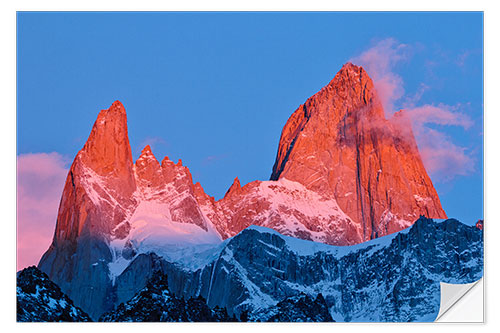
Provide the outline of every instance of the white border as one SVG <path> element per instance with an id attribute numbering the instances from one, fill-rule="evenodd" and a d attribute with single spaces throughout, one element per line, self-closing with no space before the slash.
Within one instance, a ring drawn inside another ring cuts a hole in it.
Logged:
<path id="1" fill-rule="evenodd" d="M 498 323 L 498 307 L 494 307 L 493 301 L 498 294 L 498 283 L 492 282 L 498 280 L 498 266 L 494 265 L 496 260 L 489 260 L 488 254 L 498 253 L 498 243 L 495 239 L 500 221 L 497 207 L 500 170 L 498 164 L 498 153 L 500 143 L 499 116 L 500 109 L 498 93 L 499 86 L 496 82 L 500 77 L 499 68 L 500 56 L 498 48 L 498 31 L 500 31 L 497 1 L 463 0 L 447 1 L 423 0 L 407 2 L 392 0 L 326 1 L 312 0 L 304 1 L 290 0 L 286 1 L 262 0 L 239 2 L 229 0 L 193 1 L 132 1 L 128 0 L 116 1 L 95 0 L 79 1 L 50 0 L 40 1 L 32 0 L 16 1 L 4 0 L 0 5 L 0 32 L 2 44 L 0 72 L 1 76 L 2 116 L 0 124 L 2 166 L 0 183 L 2 187 L 1 207 L 3 228 L 2 251 L 2 272 L 1 276 L 2 300 L 1 312 L 2 324 L 16 326 L 3 328 L 9 330 L 69 330 L 81 331 L 93 328 L 103 329 L 112 328 L 122 331 L 134 331 L 142 329 L 145 324 L 106 324 L 77 325 L 71 324 L 15 324 L 15 273 L 15 224 L 16 218 L 15 199 L 16 113 L 16 11 L 53 11 L 102 11 L 106 10 L 117 11 L 156 11 L 160 10 L 177 11 L 191 10 L 230 11 L 252 10 L 323 11 L 327 10 L 342 11 L 393 11 L 397 10 L 414 11 L 485 11 L 485 180 L 485 268 L 485 288 L 488 292 L 485 307 L 487 325 L 477 326 L 451 324 L 445 325 L 457 332 L 475 330 L 479 328 L 491 328 Z M 401 325 L 389 324 L 335 324 L 325 325 L 315 324 L 306 326 L 301 324 L 241 325 L 177 324 L 165 326 L 165 325 L 146 324 L 148 328 L 179 331 L 227 331 L 250 332 L 256 329 L 268 331 L 285 329 L 290 332 L 302 332 L 310 327 L 315 330 L 328 331 L 339 329 L 379 331 L 401 331 Z M 442 330 L 444 324 L 413 324 L 404 326 L 406 331 Z"/>

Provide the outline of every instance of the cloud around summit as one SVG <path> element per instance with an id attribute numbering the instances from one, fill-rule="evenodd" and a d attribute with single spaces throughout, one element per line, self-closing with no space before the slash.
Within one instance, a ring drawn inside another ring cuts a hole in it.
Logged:
<path id="1" fill-rule="evenodd" d="M 431 87 L 423 83 L 414 94 L 407 94 L 404 89 L 404 79 L 395 71 L 398 66 L 411 61 L 412 54 L 418 50 L 419 46 L 400 43 L 393 38 L 386 38 L 377 42 L 357 56 L 351 59 L 353 63 L 363 66 L 372 79 L 388 119 L 397 111 L 396 105 L 402 106 L 410 119 L 424 165 L 429 173 L 438 181 L 448 181 L 458 176 L 465 176 L 475 171 L 475 162 L 467 147 L 463 147 L 454 142 L 453 138 L 436 127 L 442 126 L 455 126 L 467 130 L 474 124 L 473 120 L 465 113 L 461 111 L 462 105 L 447 105 L 438 101 L 432 104 L 420 104 L 421 98 Z"/>

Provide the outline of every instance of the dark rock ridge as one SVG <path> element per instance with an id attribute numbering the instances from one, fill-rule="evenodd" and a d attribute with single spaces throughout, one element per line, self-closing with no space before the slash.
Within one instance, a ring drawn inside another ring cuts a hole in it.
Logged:
<path id="1" fill-rule="evenodd" d="M 395 234 L 354 246 L 338 247 L 286 237 L 270 229 L 252 226 L 224 243 L 202 267 L 195 270 L 183 268 L 181 264 L 168 262 L 154 254 L 139 254 L 125 271 L 116 280 L 115 288 L 121 291 L 121 298 L 126 299 L 142 288 L 141 281 L 145 281 L 156 268 L 168 275 L 168 283 L 172 292 L 179 297 L 189 298 L 201 295 L 206 299 L 209 307 L 226 307 L 230 315 L 248 313 L 250 318 L 258 318 L 260 313 L 275 309 L 279 302 L 289 297 L 296 297 L 304 293 L 310 297 L 315 298 L 322 294 L 334 321 L 433 321 L 438 314 L 440 301 L 440 282 L 453 283 L 471 283 L 481 278 L 483 273 L 483 235 L 481 230 L 452 219 L 439 223 L 422 217 L 411 227 Z"/>
<path id="2" fill-rule="evenodd" d="M 315 299 L 303 293 L 299 295 L 290 297 L 278 303 L 276 306 L 269 309 L 257 320 L 263 320 L 265 317 L 267 322 L 334 322 L 329 312 L 329 310 L 325 300 L 320 293 Z"/>
<path id="3" fill-rule="evenodd" d="M 228 316 L 227 310 L 216 306 L 213 310 L 208 307 L 204 298 L 200 296 L 185 301 L 184 299 L 175 297 L 168 289 L 168 283 L 165 275 L 158 271 L 154 271 L 145 288 L 143 289 L 130 300 L 119 305 L 114 311 L 104 314 L 99 321 L 108 322 L 226 322 L 237 321 L 235 317 Z"/>
<path id="4" fill-rule="evenodd" d="M 52 282 L 45 273 L 41 272 L 38 268 L 31 266 L 17 273 L 17 322 L 86 322 L 91 321 L 90 317 L 83 311 L 79 308 L 73 305 L 73 301 L 60 290 L 59 286 Z"/>

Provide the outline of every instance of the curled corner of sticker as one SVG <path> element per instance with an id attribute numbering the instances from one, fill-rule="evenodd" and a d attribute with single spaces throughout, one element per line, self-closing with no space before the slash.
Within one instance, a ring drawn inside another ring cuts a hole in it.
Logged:
<path id="1" fill-rule="evenodd" d="M 441 282 L 440 287 L 441 292 L 440 297 L 440 309 L 435 321 L 438 322 L 484 322 L 483 289 L 483 278 L 470 284 L 452 284 Z"/>

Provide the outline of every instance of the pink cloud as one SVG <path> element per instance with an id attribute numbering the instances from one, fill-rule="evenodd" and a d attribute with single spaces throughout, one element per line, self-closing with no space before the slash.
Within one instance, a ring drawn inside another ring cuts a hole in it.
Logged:
<path id="1" fill-rule="evenodd" d="M 468 130 L 474 123 L 469 116 L 459 111 L 461 107 L 460 105 L 450 106 L 441 103 L 437 105 L 431 105 L 413 106 L 405 109 L 406 113 L 411 120 L 412 125 L 419 148 L 422 159 L 427 171 L 433 176 L 442 181 L 448 181 L 457 176 L 465 176 L 474 171 L 474 160 L 470 157 L 467 149 L 453 143 L 451 137 L 442 132 L 429 127 L 428 125 L 453 126 L 461 127 Z"/>
<path id="2" fill-rule="evenodd" d="M 412 107 L 414 107 L 416 103 L 418 103 L 421 99 L 425 92 L 429 90 L 430 88 L 429 86 L 423 83 L 421 83 L 418 89 L 414 94 L 405 96 L 405 103 L 404 101 L 405 108 Z"/>
<path id="3" fill-rule="evenodd" d="M 439 180 L 444 181 L 452 180 L 455 176 L 466 175 L 474 170 L 474 162 L 466 148 L 456 145 L 449 136 L 432 128 L 428 125 L 457 126 L 467 129 L 473 125 L 473 121 L 465 114 L 460 111 L 461 105 L 452 106 L 443 104 L 431 105 L 417 105 L 424 93 L 431 88 L 423 82 L 413 95 L 405 95 L 403 78 L 394 72 L 395 66 L 401 62 L 408 61 L 413 50 L 420 47 L 416 45 L 399 44 L 394 38 L 388 38 L 380 41 L 370 48 L 351 60 L 353 63 L 363 66 L 372 79 L 387 116 L 393 115 L 396 110 L 394 104 L 398 101 L 404 100 L 405 113 L 410 119 L 422 159 L 428 172 Z M 434 67 L 439 64 L 434 61 L 427 61 L 426 67 Z M 468 55 L 464 55 L 463 60 Z"/>
<path id="4" fill-rule="evenodd" d="M 443 104 L 433 105 L 426 104 L 422 106 L 410 108 L 406 109 L 406 110 L 412 121 L 412 124 L 416 127 L 420 127 L 426 124 L 431 124 L 458 126 L 468 129 L 474 124 L 468 115 L 457 111 L 460 106 L 451 106 Z"/>
<path id="5" fill-rule="evenodd" d="M 425 166 L 428 172 L 442 181 L 448 181 L 457 176 L 464 176 L 475 171 L 474 160 L 468 154 L 466 148 L 457 145 L 450 141 L 450 138 L 441 132 L 430 128 L 425 128 L 425 132 L 417 135 L 419 139 L 419 150 Z"/>
<path id="6" fill-rule="evenodd" d="M 354 63 L 362 66 L 367 72 L 373 80 L 376 89 L 380 99 L 384 107 L 386 114 L 391 115 L 396 111 L 394 108 L 394 102 L 400 99 L 404 94 L 403 81 L 400 76 L 393 72 L 394 65 L 409 58 L 408 54 L 410 49 L 408 45 L 397 43 L 395 39 L 391 38 L 387 38 L 379 42 L 372 47 L 351 60 Z"/>
<path id="7" fill-rule="evenodd" d="M 448 181 L 457 176 L 464 176 L 474 171 L 474 161 L 468 154 L 467 149 L 453 143 L 451 138 L 441 131 L 436 130 L 428 126 L 432 124 L 444 126 L 458 126 L 466 129 L 470 128 L 473 124 L 472 120 L 465 114 L 457 111 L 461 106 L 450 106 L 443 104 L 436 105 L 426 105 L 410 108 L 405 110 L 411 121 L 422 159 L 427 171 L 441 181 Z"/>
<path id="8" fill-rule="evenodd" d="M 36 265 L 43 254 L 49 248 L 55 228 L 58 208 L 66 176 L 68 172 L 66 159 L 56 152 L 48 153 L 24 154 L 18 156 L 17 161 L 17 270 L 32 265 Z"/>

